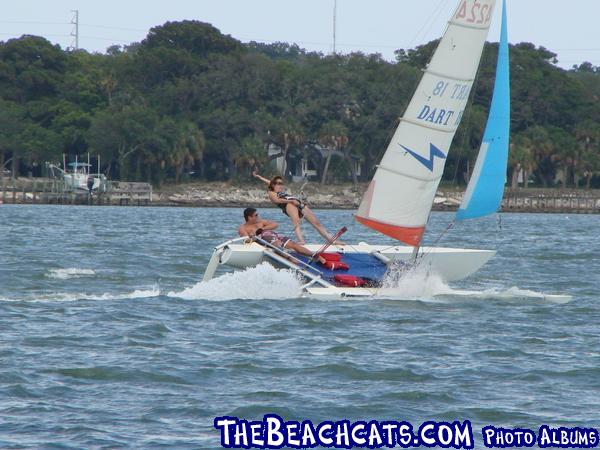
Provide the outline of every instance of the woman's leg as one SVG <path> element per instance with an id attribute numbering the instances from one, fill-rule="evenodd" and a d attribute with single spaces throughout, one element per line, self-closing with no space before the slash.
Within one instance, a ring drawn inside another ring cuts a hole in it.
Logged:
<path id="1" fill-rule="evenodd" d="M 304 206 L 303 211 L 304 216 L 319 233 L 323 237 L 329 241 L 331 241 L 332 237 L 310 209 L 308 206 Z"/>
<path id="2" fill-rule="evenodd" d="M 303 245 L 305 241 L 301 231 L 300 224 L 300 218 L 298 208 L 294 205 L 289 202 L 286 206 L 286 213 L 290 218 L 292 222 L 294 228 L 294 232 L 298 240 L 298 244 Z"/>

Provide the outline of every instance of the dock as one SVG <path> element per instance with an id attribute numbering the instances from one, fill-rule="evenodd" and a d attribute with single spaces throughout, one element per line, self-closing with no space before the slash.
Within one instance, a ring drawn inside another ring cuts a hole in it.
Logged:
<path id="1" fill-rule="evenodd" d="M 596 214 L 600 213 L 600 190 L 571 189 L 517 188 L 506 188 L 503 197 L 501 212 L 524 212 L 547 213 Z"/>
<path id="2" fill-rule="evenodd" d="M 22 204 L 58 204 L 81 205 L 92 205 L 149 206 L 153 199 L 153 192 L 151 183 L 135 182 L 108 181 L 104 190 L 94 190 L 90 196 L 89 191 L 68 189 L 64 181 L 56 179 L 30 178 L 22 178 L 16 179 L 2 178 L 0 185 L 0 198 L 3 203 Z"/>

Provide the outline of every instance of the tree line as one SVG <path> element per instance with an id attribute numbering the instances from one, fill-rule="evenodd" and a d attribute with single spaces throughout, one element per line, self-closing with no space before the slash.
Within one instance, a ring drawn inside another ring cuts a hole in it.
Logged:
<path id="1" fill-rule="evenodd" d="M 101 156 L 101 170 L 114 179 L 151 182 L 156 185 L 191 180 L 232 180 L 248 178 L 253 169 L 270 171 L 267 147 L 276 148 L 288 176 L 301 160 L 308 161 L 323 182 L 369 180 L 437 44 L 436 40 L 414 49 L 397 49 L 395 62 L 386 61 L 378 54 L 326 55 L 305 50 L 294 44 L 242 43 L 208 24 L 196 21 L 182 21 L 156 26 L 141 43 L 110 47 L 105 54 L 63 50 L 41 37 L 26 35 L 0 44 L 0 176 L 43 175 L 46 162 L 61 163 L 63 154 L 85 160 L 87 153 Z M 511 149 L 507 179 L 515 185 L 520 181 L 546 186 L 600 186 L 600 68 L 586 62 L 567 71 L 558 67 L 554 53 L 529 43 L 511 44 Z M 449 154 L 444 177 L 446 183 L 465 184 L 472 169 L 486 122 L 493 86 L 498 45 L 487 43 L 472 98 Z"/>

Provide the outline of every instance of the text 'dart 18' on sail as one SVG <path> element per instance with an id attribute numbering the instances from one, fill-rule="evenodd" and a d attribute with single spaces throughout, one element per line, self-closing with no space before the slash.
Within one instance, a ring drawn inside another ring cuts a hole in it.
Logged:
<path id="1" fill-rule="evenodd" d="M 499 45 L 496 74 L 493 95 L 487 123 L 479 153 L 461 205 L 456 216 L 457 220 L 481 217 L 496 212 L 500 206 L 506 181 L 506 176 L 509 146 L 510 114 L 509 57 L 506 17 L 506 5 L 503 1 L 501 33 Z"/>
<path id="2" fill-rule="evenodd" d="M 493 14 L 495 0 L 461 0 L 428 66 L 386 151 L 370 185 L 362 200 L 356 215 L 357 220 L 367 226 L 410 245 L 419 246 L 443 170 L 450 145 L 461 120 L 478 67 L 483 47 Z"/>

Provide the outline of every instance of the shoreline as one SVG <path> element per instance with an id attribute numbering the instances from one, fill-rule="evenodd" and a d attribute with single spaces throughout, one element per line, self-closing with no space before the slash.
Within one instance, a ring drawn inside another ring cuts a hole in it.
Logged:
<path id="1" fill-rule="evenodd" d="M 40 181 L 22 178 L 13 185 L 5 186 L 10 189 L 0 190 L 0 203 L 9 204 L 61 204 L 141 206 L 178 207 L 190 207 L 269 208 L 273 206 L 266 196 L 266 189 L 258 183 L 237 184 L 222 182 L 200 182 L 175 185 L 166 185 L 156 190 L 151 187 L 144 195 L 131 191 L 110 192 L 89 198 L 85 191 L 50 196 L 32 191 L 31 187 Z M 500 212 L 557 213 L 575 213 L 600 214 L 600 189 L 593 190 L 548 188 L 506 188 Z M 312 209 L 331 209 L 352 210 L 357 209 L 368 184 L 363 182 L 355 186 L 351 184 L 324 185 L 315 182 L 305 185 L 303 191 Z M 464 192 L 461 188 L 441 186 L 437 191 L 432 211 L 456 211 L 462 200 Z M 299 195 L 302 185 L 289 182 L 289 192 Z"/>

